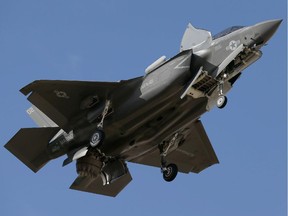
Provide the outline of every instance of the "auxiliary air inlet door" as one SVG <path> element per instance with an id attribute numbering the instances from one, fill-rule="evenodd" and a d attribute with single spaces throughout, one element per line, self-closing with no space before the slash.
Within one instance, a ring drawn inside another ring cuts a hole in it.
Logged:
<path id="1" fill-rule="evenodd" d="M 182 39 L 180 48 L 180 52 L 191 49 L 195 52 L 201 49 L 209 48 L 212 42 L 212 37 L 210 32 L 202 29 L 197 29 L 194 27 L 189 23 L 184 34 Z"/>

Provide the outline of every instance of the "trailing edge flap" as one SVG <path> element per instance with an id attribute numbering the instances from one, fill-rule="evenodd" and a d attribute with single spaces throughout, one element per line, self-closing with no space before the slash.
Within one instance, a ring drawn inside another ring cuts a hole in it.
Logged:
<path id="1" fill-rule="evenodd" d="M 166 159 L 169 163 L 173 163 L 177 165 L 180 172 L 187 173 L 191 172 L 198 173 L 214 164 L 220 163 L 219 162 L 211 144 L 203 126 L 200 120 L 198 120 L 189 125 L 189 129 L 190 133 L 186 136 L 185 141 L 182 145 L 178 147 L 178 148 L 167 155 Z M 160 167 L 159 151 L 158 148 L 152 150 L 141 156 L 130 161 L 141 164 L 153 166 Z"/>
<path id="2" fill-rule="evenodd" d="M 96 178 L 92 178 L 89 176 L 78 176 L 71 186 L 70 185 L 70 189 L 78 190 L 80 191 L 87 192 L 104 195 L 107 196 L 115 197 L 129 184 L 132 179 L 130 172 L 129 172 L 124 175 L 112 183 L 103 186 L 103 182 L 101 177 L 99 174 Z"/>
<path id="3" fill-rule="evenodd" d="M 49 142 L 53 137 L 60 129 L 57 127 L 53 127 L 49 128 L 23 128 L 18 131 L 14 136 L 4 147 L 8 150 L 33 171 L 36 172 L 42 168 L 50 159 L 47 150 L 47 146 Z"/>
<path id="4" fill-rule="evenodd" d="M 78 116 L 81 112 L 81 114 L 85 115 L 85 111 L 87 110 L 99 102 L 104 102 L 109 94 L 117 87 L 122 85 L 127 81 L 117 82 L 103 82 L 69 81 L 38 80 L 40 81 L 35 81 L 29 84 L 20 90 L 25 96 L 29 94 L 28 100 L 33 104 L 54 122 L 67 132 L 73 129 L 72 122 L 73 117 Z"/>
<path id="5" fill-rule="evenodd" d="M 58 127 L 58 125 L 54 122 L 41 111 L 36 107 L 34 105 L 27 109 L 26 111 L 32 120 L 40 127 Z"/>
<path id="6" fill-rule="evenodd" d="M 210 47 L 212 40 L 211 32 L 201 29 L 197 29 L 194 27 L 189 23 L 186 29 L 182 38 L 180 49 L 180 53 L 181 52 L 185 50 L 192 49 L 194 53 L 195 52 L 201 49 L 204 49 Z"/>

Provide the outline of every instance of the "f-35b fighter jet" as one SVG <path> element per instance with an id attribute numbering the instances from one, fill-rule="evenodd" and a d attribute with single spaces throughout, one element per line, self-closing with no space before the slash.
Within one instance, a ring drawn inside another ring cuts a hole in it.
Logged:
<path id="1" fill-rule="evenodd" d="M 63 166 L 75 161 L 78 176 L 69 188 L 77 190 L 110 196 L 115 196 L 132 180 L 126 162 L 132 162 L 161 168 L 165 181 L 173 181 L 178 172 L 187 173 L 191 172 L 198 173 L 212 165 L 218 163 L 217 157 L 207 136 L 200 120 L 201 115 L 210 110 L 215 106 L 219 108 L 225 107 L 227 100 L 226 94 L 241 75 L 243 70 L 260 58 L 262 54 L 261 49 L 272 36 L 280 25 L 281 20 L 269 20 L 249 27 L 233 26 L 213 36 L 209 31 L 195 28 L 189 24 L 184 34 L 178 54 L 170 59 L 163 56 L 146 68 L 144 76 L 118 82 L 57 81 L 51 80 L 40 80 L 32 82 L 20 90 L 33 105 L 27 112 L 40 127 L 36 128 L 23 128 L 4 146 L 14 155 L 33 171 L 37 172 L 48 162 L 61 156 L 66 155 Z"/>

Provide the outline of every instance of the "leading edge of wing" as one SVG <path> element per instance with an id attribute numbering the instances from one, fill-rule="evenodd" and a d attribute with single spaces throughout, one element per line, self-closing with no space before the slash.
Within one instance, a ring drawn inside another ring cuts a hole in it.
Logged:
<path id="1" fill-rule="evenodd" d="M 81 86 L 85 85 L 85 86 L 89 87 L 93 86 L 94 88 L 96 86 L 104 88 L 114 88 L 121 85 L 123 82 L 127 82 L 126 81 L 114 82 L 101 82 L 87 81 L 61 80 L 36 80 L 32 82 L 20 89 L 20 92 L 26 96 L 30 93 L 36 90 L 43 85 L 61 85 L 65 86 L 70 85 Z"/>

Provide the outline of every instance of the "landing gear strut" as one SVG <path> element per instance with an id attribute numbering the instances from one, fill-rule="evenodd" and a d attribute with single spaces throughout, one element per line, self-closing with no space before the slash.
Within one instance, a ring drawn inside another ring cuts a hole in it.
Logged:
<path id="1" fill-rule="evenodd" d="M 103 142 L 105 137 L 105 132 L 104 134 L 103 128 L 104 120 L 108 112 L 111 102 L 110 100 L 106 100 L 104 109 L 102 113 L 102 117 L 100 122 L 98 123 L 96 131 L 93 133 L 90 139 L 90 146 L 93 147 L 100 147 Z"/>
<path id="2" fill-rule="evenodd" d="M 227 103 L 227 98 L 223 93 L 223 88 L 224 82 L 222 79 L 219 83 L 218 87 L 219 95 L 218 99 L 217 100 L 217 104 L 216 102 L 217 107 L 221 109 L 225 107 Z"/>
<path id="3" fill-rule="evenodd" d="M 171 139 L 167 148 L 165 150 L 163 145 L 159 146 L 161 159 L 161 171 L 163 174 L 163 179 L 168 182 L 169 182 L 173 181 L 176 177 L 178 173 L 178 169 L 177 165 L 172 163 L 167 165 L 167 161 L 165 159 L 170 148 L 174 145 L 178 135 L 178 133 L 176 133 L 172 139 Z"/>

